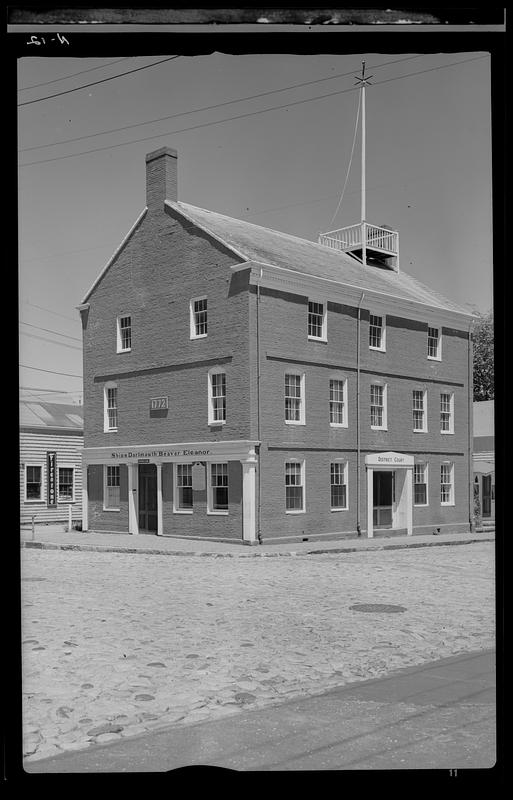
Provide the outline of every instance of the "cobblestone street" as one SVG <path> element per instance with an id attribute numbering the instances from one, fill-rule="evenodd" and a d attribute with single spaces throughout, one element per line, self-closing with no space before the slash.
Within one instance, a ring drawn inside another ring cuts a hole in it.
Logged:
<path id="1" fill-rule="evenodd" d="M 489 541 L 465 546 L 272 558 L 165 557 L 137 554 L 22 550 L 22 609 L 24 750 L 28 761 L 161 728 L 237 713 L 240 709 L 259 708 L 290 698 L 316 694 L 350 682 L 381 676 L 395 669 L 494 646 L 494 547 Z M 403 607 L 392 613 L 363 613 L 350 606 L 377 603 Z"/>

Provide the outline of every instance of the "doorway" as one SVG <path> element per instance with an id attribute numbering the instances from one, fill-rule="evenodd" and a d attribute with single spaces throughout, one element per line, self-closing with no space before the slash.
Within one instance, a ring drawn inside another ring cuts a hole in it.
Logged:
<path id="1" fill-rule="evenodd" d="M 139 520 L 139 531 L 142 533 L 157 533 L 157 470 L 155 464 L 139 464 L 138 474 Z"/>
<path id="2" fill-rule="evenodd" d="M 482 517 L 487 518 L 491 517 L 492 503 L 492 475 L 482 475 Z"/>
<path id="3" fill-rule="evenodd" d="M 395 493 L 395 472 L 390 470 L 388 471 L 373 471 L 373 524 L 375 528 L 392 528 L 393 517 L 392 513 Z"/>

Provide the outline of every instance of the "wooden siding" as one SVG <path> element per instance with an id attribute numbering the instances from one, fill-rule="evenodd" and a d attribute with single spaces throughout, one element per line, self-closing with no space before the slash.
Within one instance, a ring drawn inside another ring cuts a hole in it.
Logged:
<path id="1" fill-rule="evenodd" d="M 30 521 L 32 514 L 36 517 L 35 522 L 39 524 L 68 521 L 68 502 L 57 502 L 57 507 L 51 509 L 47 505 L 47 474 L 46 455 L 48 451 L 56 451 L 56 470 L 60 467 L 74 467 L 74 501 L 72 505 L 72 520 L 82 520 L 82 474 L 81 453 L 83 446 L 83 435 L 81 431 L 58 432 L 45 429 L 38 431 L 30 431 L 20 430 L 20 515 L 22 524 Z M 42 501 L 25 501 L 25 468 L 26 464 L 42 466 Z M 56 471 L 56 486 L 58 481 L 58 472 Z"/>

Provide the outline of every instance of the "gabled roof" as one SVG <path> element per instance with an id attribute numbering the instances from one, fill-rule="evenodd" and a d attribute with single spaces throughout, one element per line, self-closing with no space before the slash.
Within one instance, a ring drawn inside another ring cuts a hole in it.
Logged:
<path id="1" fill-rule="evenodd" d="M 77 405 L 35 401 L 26 401 L 22 400 L 20 403 L 20 428 L 26 427 L 55 428 L 83 431 L 83 407 Z"/>
<path id="2" fill-rule="evenodd" d="M 405 273 L 371 267 L 364 267 L 347 254 L 301 238 L 184 203 L 166 201 L 166 206 L 178 212 L 196 225 L 222 242 L 243 258 L 317 277 L 325 278 L 367 290 L 394 296 L 401 300 L 418 302 L 441 310 L 472 316 L 468 309 L 463 308 Z"/>

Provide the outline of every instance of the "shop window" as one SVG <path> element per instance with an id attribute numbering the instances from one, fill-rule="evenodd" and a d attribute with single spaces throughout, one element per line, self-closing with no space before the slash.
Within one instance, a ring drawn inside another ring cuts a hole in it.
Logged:
<path id="1" fill-rule="evenodd" d="M 440 398 L 440 429 L 442 434 L 450 434 L 454 433 L 454 393 L 441 393 Z"/>
<path id="2" fill-rule="evenodd" d="M 454 467 L 453 463 L 446 462 L 441 464 L 441 482 L 440 486 L 441 490 L 441 505 L 454 505 Z"/>
<path id="3" fill-rule="evenodd" d="M 285 422 L 288 424 L 296 424 L 300 425 L 305 424 L 305 408 L 304 395 L 305 375 L 297 373 L 287 373 L 285 376 Z"/>
<path id="4" fill-rule="evenodd" d="M 209 513 L 228 513 L 229 506 L 228 495 L 228 463 L 213 463 L 210 467 L 209 503 L 208 508 Z"/>
<path id="5" fill-rule="evenodd" d="M 427 404 L 427 392 L 424 390 L 413 390 L 412 397 L 413 427 L 413 431 L 418 432 L 427 432 L 427 412 L 426 408 Z"/>
<path id="6" fill-rule="evenodd" d="M 207 297 L 192 298 L 190 302 L 190 338 L 193 339 L 203 338 L 207 336 Z"/>
<path id="7" fill-rule="evenodd" d="M 174 512 L 185 512 L 192 513 L 193 507 L 192 469 L 192 464 L 176 464 L 175 469 Z"/>
<path id="8" fill-rule="evenodd" d="M 58 467 L 58 502 L 74 502 L 74 467 Z"/>
<path id="9" fill-rule="evenodd" d="M 120 509 L 120 466 L 116 466 L 104 465 L 104 510 L 119 511 Z"/>
<path id="10" fill-rule="evenodd" d="M 25 465 L 25 500 L 29 502 L 32 501 L 42 501 L 42 467 L 38 465 Z"/>
<path id="11" fill-rule="evenodd" d="M 338 427 L 347 427 L 347 379 L 330 379 L 330 394 L 329 403 L 330 425 Z"/>
<path id="12" fill-rule="evenodd" d="M 117 317 L 117 352 L 120 353 L 131 351 L 132 341 L 132 333 L 131 316 L 127 315 Z"/>
<path id="13" fill-rule="evenodd" d="M 311 339 L 325 341 L 327 340 L 327 320 L 326 305 L 324 302 L 312 301 L 309 300 L 308 305 L 308 338 Z"/>
<path id="14" fill-rule="evenodd" d="M 117 385 L 113 383 L 107 383 L 104 388 L 104 432 L 113 432 L 117 431 L 118 425 L 118 392 Z"/>
<path id="15" fill-rule="evenodd" d="M 441 360 L 441 333 L 439 328 L 429 327 L 428 326 L 427 348 L 427 355 L 428 359 Z"/>
<path id="16" fill-rule="evenodd" d="M 386 430 L 387 428 L 387 384 L 372 384 L 370 387 L 370 401 L 371 429 Z"/>
<path id="17" fill-rule="evenodd" d="M 286 512 L 291 513 L 301 513 L 305 511 L 304 500 L 304 462 L 293 461 L 285 463 L 285 483 L 286 505 Z"/>
<path id="18" fill-rule="evenodd" d="M 369 348 L 374 350 L 385 351 L 386 349 L 386 332 L 385 317 L 371 314 L 369 316 Z"/>
<path id="19" fill-rule="evenodd" d="M 414 466 L 414 505 L 419 506 L 423 506 L 428 505 L 428 465 L 424 463 L 416 463 Z"/>
<path id="20" fill-rule="evenodd" d="M 218 369 L 214 369 L 209 372 L 208 383 L 208 424 L 213 425 L 226 423 L 226 373 Z"/>
<path id="21" fill-rule="evenodd" d="M 347 510 L 347 463 L 340 461 L 335 461 L 330 464 L 330 488 L 331 502 L 330 504 L 331 510 Z"/>

